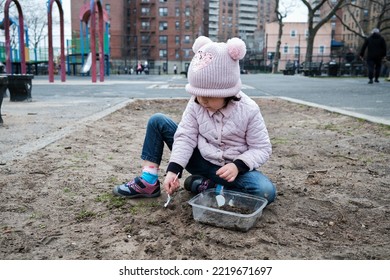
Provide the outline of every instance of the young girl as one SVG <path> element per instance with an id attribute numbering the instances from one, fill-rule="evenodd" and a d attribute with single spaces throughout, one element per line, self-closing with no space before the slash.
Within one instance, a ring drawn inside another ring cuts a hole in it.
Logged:
<path id="1" fill-rule="evenodd" d="M 241 86 L 239 60 L 245 56 L 246 50 L 245 44 L 241 39 L 235 38 L 229 40 L 225 43 L 214 43 L 207 37 L 201 36 L 194 41 L 193 50 L 195 54 L 188 70 L 188 82 L 185 90 L 192 95 L 183 114 L 181 121 L 178 125 L 166 116 L 162 114 L 156 114 L 151 117 L 148 123 L 141 157 L 144 161 L 142 175 L 125 184 L 116 186 L 113 191 L 116 195 L 132 198 L 137 197 L 156 197 L 160 195 L 160 183 L 158 179 L 158 172 L 161 161 L 165 143 L 171 151 L 171 155 L 163 185 L 166 192 L 171 195 L 179 188 L 180 183 L 177 177 L 181 178 L 184 167 L 191 175 L 184 181 L 184 187 L 191 192 L 198 193 L 206 189 L 222 185 L 225 189 L 243 192 L 266 198 L 270 204 L 275 199 L 276 189 L 270 180 L 257 169 L 267 161 L 272 151 L 268 133 L 258 105 L 241 91 Z"/>

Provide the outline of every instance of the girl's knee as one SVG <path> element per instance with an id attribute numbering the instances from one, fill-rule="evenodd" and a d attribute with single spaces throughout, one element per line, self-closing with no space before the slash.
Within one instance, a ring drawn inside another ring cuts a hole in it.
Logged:
<path id="1" fill-rule="evenodd" d="M 270 183 L 263 185 L 265 186 L 261 186 L 261 196 L 268 200 L 268 204 L 272 203 L 275 199 L 277 194 L 276 188 L 273 184 L 272 182 L 268 182 Z"/>
<path id="2" fill-rule="evenodd" d="M 252 194 L 256 196 L 258 196 L 267 199 L 269 205 L 271 203 L 275 200 L 277 193 L 276 188 L 273 183 L 269 180 L 269 178 L 260 173 L 259 173 L 257 177 L 255 181 L 256 183 L 251 187 L 247 188 L 247 191 Z"/>
<path id="3" fill-rule="evenodd" d="M 164 114 L 160 113 L 156 113 L 154 114 L 149 118 L 148 125 L 154 125 L 158 123 L 160 123 L 167 118 L 166 117 Z"/>

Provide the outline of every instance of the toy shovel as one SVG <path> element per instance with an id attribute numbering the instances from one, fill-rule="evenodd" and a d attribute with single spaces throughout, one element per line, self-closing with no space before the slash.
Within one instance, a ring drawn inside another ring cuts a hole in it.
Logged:
<path id="1" fill-rule="evenodd" d="M 220 207 L 224 206 L 226 201 L 224 196 L 223 195 L 223 186 L 219 185 L 217 185 L 216 192 L 217 193 L 219 194 L 215 196 L 217 203 L 218 207 Z"/>
<path id="2" fill-rule="evenodd" d="M 168 206 L 171 201 L 172 197 L 168 194 L 168 197 L 166 203 L 164 205 L 165 208 Z M 176 176 L 174 180 L 173 179 L 173 183 L 174 181 L 175 183 L 178 178 L 180 174 L 180 171 Z"/>

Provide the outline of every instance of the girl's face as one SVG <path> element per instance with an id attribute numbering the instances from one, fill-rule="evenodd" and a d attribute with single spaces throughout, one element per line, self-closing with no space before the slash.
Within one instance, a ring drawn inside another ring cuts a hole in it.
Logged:
<path id="1" fill-rule="evenodd" d="M 209 97 L 203 97 L 200 96 L 196 97 L 199 104 L 210 111 L 214 112 L 224 107 L 225 105 L 225 98 Z"/>

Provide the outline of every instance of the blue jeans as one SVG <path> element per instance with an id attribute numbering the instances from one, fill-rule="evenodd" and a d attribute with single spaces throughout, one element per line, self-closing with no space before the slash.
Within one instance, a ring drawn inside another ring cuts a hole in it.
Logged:
<path id="1" fill-rule="evenodd" d="M 267 176 L 256 170 L 253 170 L 237 176 L 233 182 L 228 182 L 216 175 L 216 171 L 221 167 L 211 163 L 203 158 L 196 147 L 185 169 L 190 173 L 203 176 L 218 184 L 223 185 L 225 189 L 242 192 L 266 198 L 270 204 L 276 198 L 276 188 Z M 178 125 L 172 120 L 166 116 L 160 113 L 152 115 L 148 122 L 141 157 L 141 159 L 155 163 L 159 165 L 161 164 L 164 146 L 164 142 L 171 151 L 174 140 L 174 135 Z"/>

